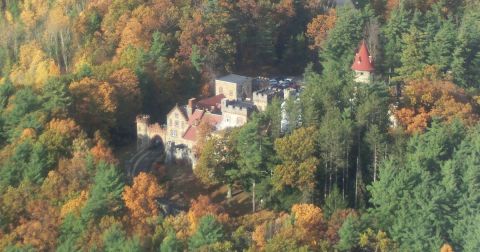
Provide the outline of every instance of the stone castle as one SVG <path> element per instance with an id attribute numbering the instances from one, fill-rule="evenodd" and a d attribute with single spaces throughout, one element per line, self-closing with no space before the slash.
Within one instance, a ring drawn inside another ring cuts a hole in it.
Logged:
<path id="1" fill-rule="evenodd" d="M 194 98 L 189 99 L 186 105 L 175 105 L 166 116 L 166 125 L 161 125 L 149 122 L 149 116 L 145 115 L 138 116 L 136 121 L 137 127 L 137 146 L 139 150 L 154 144 L 162 144 L 165 148 L 167 160 L 184 159 L 193 163 L 195 159 L 192 150 L 197 140 L 197 135 L 202 124 L 209 124 L 215 131 L 244 125 L 254 111 L 265 111 L 267 107 L 275 97 L 284 101 L 298 94 L 298 88 L 284 87 L 274 87 L 269 84 L 269 80 L 265 78 L 255 78 L 230 74 L 215 80 L 215 95 L 201 100 Z M 362 40 L 351 68 L 355 73 L 355 82 L 360 83 L 371 83 L 374 71 L 373 60 L 369 53 L 366 43 Z M 282 128 L 287 127 L 286 122 L 285 104 L 282 104 Z"/>
<path id="2" fill-rule="evenodd" d="M 184 159 L 186 158 L 193 162 L 195 158 L 193 155 L 192 150 L 197 140 L 197 136 L 199 129 L 202 124 L 208 124 L 215 130 L 221 130 L 234 127 L 239 127 L 245 124 L 254 111 L 264 111 L 273 98 L 276 97 L 283 99 L 284 95 L 284 89 L 265 87 L 265 79 L 258 79 L 232 74 L 222 77 L 215 80 L 215 95 L 204 99 L 198 100 L 194 98 L 189 99 L 187 105 L 175 105 L 166 116 L 166 125 L 152 124 L 149 120 L 149 116 L 145 115 L 138 116 L 136 121 L 137 127 L 137 145 L 138 149 L 143 149 L 153 144 L 157 144 L 161 143 L 165 147 L 167 160 Z M 287 92 L 297 92 L 293 89 Z"/>

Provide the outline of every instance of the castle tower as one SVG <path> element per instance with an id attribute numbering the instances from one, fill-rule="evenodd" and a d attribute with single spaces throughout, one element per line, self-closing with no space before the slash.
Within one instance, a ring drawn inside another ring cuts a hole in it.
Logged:
<path id="1" fill-rule="evenodd" d="M 358 50 L 355 56 L 354 61 L 351 67 L 352 70 L 355 71 L 355 81 L 359 83 L 370 83 L 373 77 L 374 69 L 375 71 L 373 59 L 369 53 L 367 46 L 364 40 L 363 39 Z"/>
<path id="2" fill-rule="evenodd" d="M 140 115 L 136 117 L 137 139 L 137 150 L 146 147 L 144 146 L 148 146 L 149 141 L 148 126 L 150 117 L 147 115 Z"/>

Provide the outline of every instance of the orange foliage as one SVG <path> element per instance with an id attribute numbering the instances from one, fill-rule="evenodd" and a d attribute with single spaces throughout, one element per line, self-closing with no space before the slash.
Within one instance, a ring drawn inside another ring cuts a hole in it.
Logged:
<path id="1" fill-rule="evenodd" d="M 135 73 L 131 70 L 127 68 L 123 68 L 113 72 L 110 76 L 110 81 L 113 85 L 115 89 L 116 100 L 123 101 L 118 104 L 117 115 L 117 123 L 121 125 L 127 125 L 131 124 L 140 110 L 142 102 L 142 98 L 140 89 L 139 85 L 139 81 Z"/>
<path id="2" fill-rule="evenodd" d="M 282 0 L 277 4 L 276 8 L 278 13 L 282 15 L 287 15 L 285 16 L 291 17 L 295 16 L 296 12 L 295 11 L 295 5 L 293 0 Z"/>
<path id="3" fill-rule="evenodd" d="M 161 197 L 165 194 L 165 190 L 159 185 L 157 180 L 155 176 L 142 172 L 137 176 L 135 177 L 132 186 L 126 186 L 123 193 L 123 197 L 125 204 L 129 211 L 134 223 L 137 222 L 141 224 L 145 224 L 149 218 L 156 217 L 158 216 L 159 210 L 156 200 Z"/>
<path id="4" fill-rule="evenodd" d="M 97 163 L 101 161 L 105 161 L 105 162 L 113 164 L 117 164 L 118 162 L 113 153 L 113 152 L 106 141 L 102 138 L 100 133 L 97 130 L 95 133 L 95 139 L 96 145 L 92 148 L 91 148 L 90 152 L 94 158 Z"/>
<path id="5" fill-rule="evenodd" d="M 441 247 L 441 248 L 440 252 L 454 252 L 453 248 L 447 243 L 445 244 Z"/>
<path id="6" fill-rule="evenodd" d="M 69 195 L 73 195 L 83 190 L 87 190 L 89 179 L 88 170 L 87 172 L 85 160 L 82 158 L 74 158 L 70 160 L 60 160 L 59 162 L 58 169 L 49 172 L 47 177 L 42 185 L 41 190 L 41 194 L 48 199 L 54 201 L 63 199 Z"/>
<path id="7" fill-rule="evenodd" d="M 396 8 L 399 6 L 399 0 L 387 0 L 385 7 L 386 11 L 385 9 L 385 18 L 387 18 L 389 17 L 391 12 Z"/>
<path id="8" fill-rule="evenodd" d="M 85 128 L 90 128 L 90 130 L 97 129 L 104 129 L 113 126 L 115 122 L 114 115 L 117 109 L 118 103 L 114 93 L 114 87 L 108 83 L 86 77 L 80 81 L 72 83 L 69 88 L 74 98 L 74 106 L 76 118 L 76 121 Z"/>
<path id="9" fill-rule="evenodd" d="M 117 49 L 117 54 L 120 54 L 123 50 L 129 46 L 140 48 L 147 49 L 148 45 L 145 41 L 147 41 L 147 40 L 143 38 L 145 33 L 142 25 L 137 18 L 132 18 L 126 23 L 126 27 L 125 25 L 122 32 L 121 31 L 121 36 L 119 46 Z"/>
<path id="10" fill-rule="evenodd" d="M 441 80 L 440 81 L 434 80 L 425 79 L 421 80 L 410 81 L 405 88 L 402 106 L 395 112 L 396 117 L 405 128 L 408 133 L 420 132 L 425 129 L 434 117 L 438 118 L 449 123 L 457 117 L 469 126 L 478 120 L 477 108 L 478 104 L 461 88 L 449 81 Z"/>
<path id="11" fill-rule="evenodd" d="M 29 138 L 31 138 L 35 139 L 37 137 L 37 133 L 35 129 L 31 128 L 27 128 L 23 130 L 21 135 L 19 139 L 21 140 Z"/>
<path id="12" fill-rule="evenodd" d="M 259 249 L 263 249 L 267 243 L 266 238 L 267 223 L 263 223 L 257 226 L 256 226 L 254 231 L 252 234 L 252 240 L 254 241 L 256 245 Z"/>
<path id="13" fill-rule="evenodd" d="M 187 214 L 190 225 L 190 234 L 192 234 L 196 231 L 200 218 L 208 214 L 212 215 L 220 222 L 225 223 L 228 219 L 228 215 L 224 213 L 221 213 L 222 209 L 218 205 L 211 203 L 211 202 L 208 196 L 201 195 L 195 200 L 194 198 L 191 202 L 191 206 Z"/>
<path id="14" fill-rule="evenodd" d="M 22 219 L 20 224 L 14 231 L 19 237 L 24 245 L 31 245 L 39 251 L 52 251 L 55 247 L 58 234 L 59 218 L 58 209 L 50 205 L 45 201 L 32 201 L 27 205 L 28 219 Z"/>
<path id="15" fill-rule="evenodd" d="M 309 45 L 311 49 L 316 49 L 321 48 L 323 43 L 327 37 L 328 31 L 335 26 L 336 20 L 336 9 L 331 9 L 325 14 L 319 15 L 310 22 L 307 27 L 307 33 L 306 33 L 309 38 L 313 40 L 313 45 Z"/>
<path id="16" fill-rule="evenodd" d="M 317 242 L 320 241 L 323 234 L 325 232 L 326 226 L 323 219 L 323 214 L 322 210 L 318 207 L 312 204 L 296 204 L 292 206 L 291 212 L 295 219 L 296 234 L 299 240 L 301 240 L 311 245 L 317 245 Z"/>

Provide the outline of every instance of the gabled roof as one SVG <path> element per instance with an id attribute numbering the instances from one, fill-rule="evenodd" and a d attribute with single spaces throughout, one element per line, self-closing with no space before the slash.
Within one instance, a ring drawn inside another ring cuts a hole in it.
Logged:
<path id="1" fill-rule="evenodd" d="M 190 118 L 189 122 L 189 126 L 186 131 L 182 137 L 187 140 L 192 141 L 196 141 L 198 126 L 203 122 L 209 123 L 210 125 L 215 126 L 221 122 L 222 121 L 222 117 L 223 116 L 214 114 L 208 113 L 202 110 L 196 110 L 192 115 Z M 194 123 L 194 122 L 198 122 L 199 123 Z"/>
<path id="2" fill-rule="evenodd" d="M 372 72 L 375 70 L 373 62 L 373 60 L 370 55 L 366 44 L 363 40 L 360 45 L 359 49 L 355 56 L 351 69 L 357 71 L 365 71 Z"/>
<path id="3" fill-rule="evenodd" d="M 193 113 L 190 117 L 188 121 L 188 124 L 191 125 L 195 125 L 195 122 L 201 123 L 200 122 L 202 119 L 205 112 L 204 110 L 198 109 L 193 112 Z"/>
<path id="4" fill-rule="evenodd" d="M 176 104 L 167 114 L 167 118 L 174 110 L 178 109 L 180 113 L 183 117 L 186 120 L 184 121 L 188 121 L 188 119 L 187 112 L 185 106 L 178 106 L 178 104 Z"/>

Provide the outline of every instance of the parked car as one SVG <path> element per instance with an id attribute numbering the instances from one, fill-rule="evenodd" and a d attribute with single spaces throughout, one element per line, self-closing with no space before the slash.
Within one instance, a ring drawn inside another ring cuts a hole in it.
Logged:
<path id="1" fill-rule="evenodd" d="M 277 85 L 278 85 L 278 81 L 275 79 L 270 79 L 269 81 L 270 85 L 274 86 Z"/>

